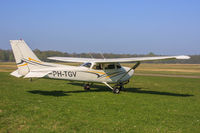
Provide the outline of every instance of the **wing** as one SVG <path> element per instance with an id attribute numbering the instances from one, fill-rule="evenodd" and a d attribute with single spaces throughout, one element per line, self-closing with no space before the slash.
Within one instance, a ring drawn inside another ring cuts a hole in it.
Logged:
<path id="1" fill-rule="evenodd" d="M 48 57 L 48 59 L 53 60 L 61 61 L 66 62 L 72 62 L 79 63 L 90 62 L 100 60 L 102 59 L 98 59 L 86 58 L 82 58 L 68 57 Z"/>
<path id="2" fill-rule="evenodd" d="M 166 56 L 150 57 L 143 57 L 127 58 L 115 58 L 105 59 L 85 58 L 81 58 L 65 57 L 48 57 L 48 59 L 53 60 L 61 61 L 66 62 L 71 62 L 82 63 L 87 62 L 104 63 L 132 63 L 140 61 L 149 61 L 160 60 L 177 59 L 190 59 L 190 57 L 189 56 L 181 55 L 179 56 Z"/>

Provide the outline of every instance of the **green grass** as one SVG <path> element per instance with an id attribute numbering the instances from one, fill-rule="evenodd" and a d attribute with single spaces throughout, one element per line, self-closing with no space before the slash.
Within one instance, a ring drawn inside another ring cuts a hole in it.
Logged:
<path id="1" fill-rule="evenodd" d="M 0 133 L 15 132 L 56 132 L 60 133 L 65 132 L 148 132 L 157 133 L 176 132 L 186 132 L 200 132 L 200 79 L 178 78 L 160 77 L 140 76 L 136 76 L 132 78 L 129 84 L 125 86 L 125 90 L 118 95 L 112 93 L 110 89 L 100 84 L 95 84 L 90 92 L 84 91 L 81 83 L 58 80 L 38 79 L 31 82 L 27 79 L 11 77 L 7 72 L 0 72 Z"/>
<path id="2" fill-rule="evenodd" d="M 151 70 L 147 71 L 141 70 L 136 70 L 135 73 L 138 74 L 161 74 L 166 75 L 170 75 L 174 76 L 172 75 L 186 76 L 196 76 L 200 77 L 200 73 L 190 72 L 182 72 L 172 71 L 174 72 L 170 71 L 163 71 L 165 70 L 161 71 L 149 71 Z"/>

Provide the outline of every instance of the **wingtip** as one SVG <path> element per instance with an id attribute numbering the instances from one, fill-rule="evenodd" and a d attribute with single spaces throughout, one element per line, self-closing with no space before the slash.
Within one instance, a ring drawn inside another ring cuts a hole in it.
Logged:
<path id="1" fill-rule="evenodd" d="M 177 56 L 176 59 L 190 59 L 191 57 L 190 56 L 182 55 L 181 56 Z"/>

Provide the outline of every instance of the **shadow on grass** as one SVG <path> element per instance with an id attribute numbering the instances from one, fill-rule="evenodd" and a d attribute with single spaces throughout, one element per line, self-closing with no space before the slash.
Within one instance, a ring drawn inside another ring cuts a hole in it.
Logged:
<path id="1" fill-rule="evenodd" d="M 57 91 L 53 90 L 55 91 L 51 91 L 45 90 L 47 91 L 41 90 L 36 90 L 28 91 L 29 93 L 42 95 L 53 96 L 59 97 L 62 96 L 68 96 L 69 93 L 81 93 L 96 92 L 106 92 L 111 91 L 110 89 L 105 86 L 99 85 L 92 85 L 93 88 L 98 88 L 96 89 L 92 89 L 89 91 L 85 91 L 84 89 L 82 90 L 66 91 Z M 68 83 L 70 84 L 78 86 L 83 86 L 83 84 L 79 83 Z"/>
<path id="2" fill-rule="evenodd" d="M 57 96 L 55 97 L 64 96 L 69 96 L 63 91 L 51 91 L 37 90 L 31 90 L 33 91 L 28 91 L 29 93 L 36 94 L 44 95 L 51 96 Z"/>
<path id="3" fill-rule="evenodd" d="M 97 89 L 92 89 L 89 91 L 82 90 L 66 91 L 52 91 L 36 90 L 28 91 L 29 93 L 36 94 L 51 96 L 55 96 L 57 97 L 64 96 L 68 96 L 68 93 L 80 93 L 97 92 L 106 92 L 110 91 L 111 93 L 111 90 L 106 86 L 96 84 L 91 86 L 92 88 L 96 88 Z M 182 94 L 166 92 L 152 91 L 147 90 L 143 90 L 140 88 L 125 88 L 122 90 L 126 92 L 139 93 L 145 94 L 162 95 L 169 96 L 186 97 L 192 96 L 194 95 L 186 94 Z M 83 86 L 83 84 L 81 83 L 76 83 L 72 82 L 74 83 L 67 83 L 69 84 L 79 86 Z"/>
<path id="4" fill-rule="evenodd" d="M 124 88 L 122 91 L 128 92 L 139 93 L 149 94 L 160 95 L 172 96 L 176 96 L 185 97 L 193 96 L 195 95 L 185 94 L 181 94 L 175 93 L 165 92 L 153 91 L 145 90 L 141 90 L 141 88 Z M 93 87 L 91 88 L 98 88 L 95 90 L 89 90 L 92 92 L 97 92 L 108 91 L 112 91 L 106 86 L 96 84 L 91 86 Z M 83 84 L 79 83 L 67 83 L 73 85 L 83 86 Z M 72 93 L 74 92 L 72 91 L 71 91 Z M 83 91 L 86 92 L 88 91 Z"/>
<path id="5" fill-rule="evenodd" d="M 173 96 L 186 97 L 194 96 L 195 95 L 185 94 L 181 94 L 175 93 L 165 92 L 153 91 L 145 90 L 141 90 L 141 88 L 124 88 L 124 91 L 136 93 L 152 94 L 159 95 Z"/>

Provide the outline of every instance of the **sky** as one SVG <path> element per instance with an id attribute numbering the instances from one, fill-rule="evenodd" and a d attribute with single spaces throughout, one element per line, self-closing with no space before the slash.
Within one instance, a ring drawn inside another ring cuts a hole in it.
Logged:
<path id="1" fill-rule="evenodd" d="M 9 42 L 9 40 L 14 40 L 22 38 L 32 49 L 49 50 L 56 50 L 71 53 L 87 53 L 96 52 L 107 53 L 130 54 L 147 54 L 151 52 L 163 55 L 177 55 L 182 54 L 189 55 L 200 54 L 200 0 L 0 0 L 0 49 L 11 49 Z"/>

